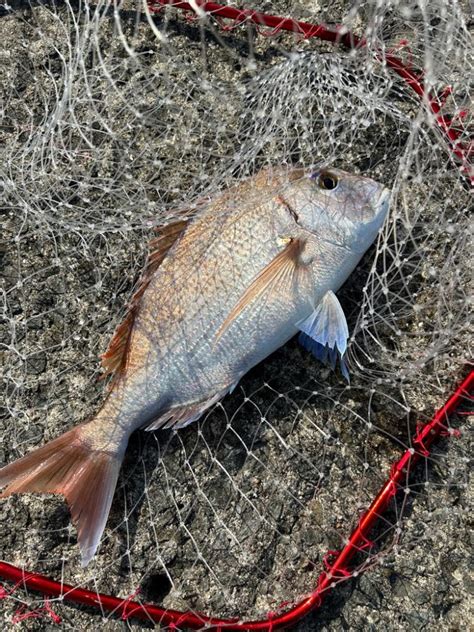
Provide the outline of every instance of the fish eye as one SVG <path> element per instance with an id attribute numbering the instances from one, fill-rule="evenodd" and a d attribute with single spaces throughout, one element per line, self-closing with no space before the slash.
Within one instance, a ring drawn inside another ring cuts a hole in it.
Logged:
<path id="1" fill-rule="evenodd" d="M 338 185 L 338 179 L 335 175 L 328 172 L 322 172 L 319 176 L 318 180 L 318 184 L 321 189 L 328 190 L 335 190 Z"/>

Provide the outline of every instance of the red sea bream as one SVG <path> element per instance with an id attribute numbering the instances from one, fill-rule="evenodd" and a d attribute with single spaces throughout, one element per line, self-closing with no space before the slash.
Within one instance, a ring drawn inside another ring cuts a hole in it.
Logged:
<path id="1" fill-rule="evenodd" d="M 102 362 L 107 374 L 113 374 L 111 387 L 101 409 L 93 418 L 0 470 L 0 486 L 7 486 L 1 497 L 20 492 L 63 493 L 76 525 L 83 566 L 94 556 L 106 524 L 123 456 L 131 433 L 137 429 L 181 428 L 198 419 L 202 413 L 232 390 L 247 371 L 299 332 L 302 343 L 324 362 L 339 363 L 343 374 L 348 375 L 344 357 L 349 332 L 344 313 L 334 293 L 345 281 L 380 230 L 388 210 L 388 191 L 376 181 L 334 169 L 314 170 L 280 167 L 263 171 L 206 201 L 192 220 L 181 220 L 164 227 L 152 242 L 148 263 L 124 321 L 117 329 Z"/>

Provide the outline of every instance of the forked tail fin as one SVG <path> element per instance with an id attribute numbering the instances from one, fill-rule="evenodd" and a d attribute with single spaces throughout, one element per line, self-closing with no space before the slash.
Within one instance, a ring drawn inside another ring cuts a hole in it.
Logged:
<path id="1" fill-rule="evenodd" d="M 77 528 L 78 540 L 81 552 L 82 566 L 86 566 L 94 555 L 99 544 L 107 520 L 115 489 L 123 454 L 119 453 L 94 450 L 81 435 L 81 425 L 12 463 L 0 469 L 0 488 L 7 485 L 0 498 L 16 493 L 32 493 L 36 492 L 60 494 L 64 495 L 71 511 L 72 519 Z"/>

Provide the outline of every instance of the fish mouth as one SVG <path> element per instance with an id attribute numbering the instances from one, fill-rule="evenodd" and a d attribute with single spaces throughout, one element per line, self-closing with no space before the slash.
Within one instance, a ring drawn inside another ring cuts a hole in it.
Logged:
<path id="1" fill-rule="evenodd" d="M 372 216 L 368 221 L 360 223 L 357 231 L 357 235 L 351 245 L 352 250 L 360 254 L 364 253 L 373 241 L 383 225 L 389 210 L 389 205 L 391 194 L 390 190 L 384 187 L 375 202 L 371 203 Z"/>

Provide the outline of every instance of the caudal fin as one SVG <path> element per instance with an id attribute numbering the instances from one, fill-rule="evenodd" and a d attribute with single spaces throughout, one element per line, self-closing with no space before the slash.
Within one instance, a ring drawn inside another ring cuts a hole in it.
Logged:
<path id="1" fill-rule="evenodd" d="M 71 511 L 72 519 L 77 528 L 78 540 L 81 552 L 82 566 L 86 566 L 94 555 L 99 544 L 107 520 L 117 481 L 122 455 L 111 452 L 93 450 L 85 439 L 81 438 L 81 427 L 77 427 L 12 463 L 0 469 L 0 488 L 7 485 L 0 498 L 17 493 L 32 493 L 36 492 L 60 494 L 64 495 Z"/>

